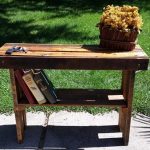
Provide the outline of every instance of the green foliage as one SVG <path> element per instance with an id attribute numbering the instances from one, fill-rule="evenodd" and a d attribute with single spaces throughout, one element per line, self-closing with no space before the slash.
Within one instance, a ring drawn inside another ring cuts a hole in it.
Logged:
<path id="1" fill-rule="evenodd" d="M 79 0 L 30 0 L 0 0 L 1 13 L 0 14 L 0 46 L 7 42 L 11 42 L 44 43 L 67 43 L 90 44 L 98 44 L 99 42 L 98 35 L 99 37 L 99 30 L 95 27 L 98 22 L 102 13 L 102 8 L 108 4 L 121 5 L 126 4 L 139 6 L 140 12 L 143 18 L 144 26 L 138 42 L 150 57 L 150 14 L 150 3 L 145 0 L 139 1 L 135 0 L 134 3 L 130 1 L 110 0 L 105 1 L 95 0 L 85 0 L 87 1 Z M 85 88 L 116 88 L 120 87 L 120 83 L 121 77 L 120 72 L 110 71 L 65 71 L 57 71 L 53 70 L 51 71 L 47 71 L 50 77 L 56 86 L 57 87 L 63 87 L 70 88 L 68 87 Z M 137 75 L 135 87 L 135 91 L 133 107 L 134 111 L 143 113 L 144 114 L 150 115 L 150 71 L 136 73 Z M 0 69 L 0 113 L 11 112 L 13 108 L 13 103 L 9 85 L 10 83 L 9 74 L 7 70 Z M 40 107 L 36 107 L 28 110 L 32 111 L 30 110 L 58 111 L 62 109 L 81 111 L 87 111 L 91 113 L 97 113 L 106 111 L 106 109 L 102 109 L 97 107 L 92 108 L 88 107 L 44 107 L 43 109 Z"/>

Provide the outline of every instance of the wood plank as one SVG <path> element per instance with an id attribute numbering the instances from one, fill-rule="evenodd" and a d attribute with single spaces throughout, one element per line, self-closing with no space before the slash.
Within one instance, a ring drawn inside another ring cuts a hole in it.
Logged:
<path id="1" fill-rule="evenodd" d="M 123 136 L 125 145 L 128 145 L 129 139 L 130 130 L 131 118 L 132 109 L 133 95 L 134 85 L 135 75 L 135 71 L 128 71 L 128 80 L 127 80 L 129 84 L 127 88 L 127 109 L 125 109 L 126 111 L 126 119 L 124 131 Z"/>
<path id="2" fill-rule="evenodd" d="M 133 95 L 134 85 L 135 75 L 135 71 L 124 71 L 123 74 L 122 91 L 125 98 L 127 102 L 127 106 L 125 109 L 124 107 L 120 108 L 119 119 L 119 121 L 120 127 L 123 132 L 123 137 L 125 145 L 128 145 L 130 129 L 131 117 L 132 107 Z"/>
<path id="3" fill-rule="evenodd" d="M 112 53 L 111 51 L 111 53 L 105 52 L 94 52 L 84 53 L 80 51 L 81 52 L 77 51 L 79 52 L 73 51 L 68 52 L 64 51 L 66 52 L 59 51 L 61 52 L 57 52 L 51 51 L 53 52 L 37 51 L 39 52 L 28 51 L 27 53 L 21 52 L 14 52 L 11 56 L 24 56 L 28 57 L 39 56 L 56 57 L 59 58 L 57 57 L 66 58 L 76 58 L 74 57 L 81 58 L 112 58 L 117 59 L 118 57 L 118 59 L 122 58 L 127 59 L 134 58 L 134 59 L 138 58 L 143 59 L 141 58 L 145 58 L 146 55 L 141 51 L 137 51 L 127 52 L 129 53 L 125 52 L 116 52 Z M 0 55 L 2 56 L 9 57 L 11 57 L 7 55 L 5 55 L 5 51 L 0 51 Z"/>
<path id="4" fill-rule="evenodd" d="M 100 45 L 86 45 L 72 44 L 74 45 L 68 44 L 34 44 L 18 43 L 7 43 L 3 45 L 0 49 L 0 51 L 5 51 L 9 48 L 13 47 L 14 46 L 19 46 L 27 48 L 27 50 L 34 52 L 42 51 L 47 52 L 60 52 L 58 51 L 63 52 L 96 52 L 103 51 L 103 49 L 98 46 Z"/>
<path id="5" fill-rule="evenodd" d="M 123 70 L 122 73 L 122 80 L 121 89 L 125 99 L 127 100 L 128 90 L 129 83 L 128 80 L 129 80 L 128 71 L 127 70 Z M 127 113 L 126 109 L 121 107 L 119 110 L 119 123 L 118 123 L 120 127 L 120 130 L 124 133 L 125 126 L 126 120 L 126 111 Z"/>
<path id="6" fill-rule="evenodd" d="M 11 56 L 5 55 L 3 49 L 6 49 L 4 48 L 14 45 L 8 43 L 1 47 L 0 52 L 0 68 L 37 68 L 58 69 L 88 69 L 95 70 L 99 69 L 120 70 L 146 70 L 148 66 L 149 59 L 148 57 L 139 46 L 134 51 L 126 52 L 114 52 L 110 51 L 106 52 L 105 50 L 99 51 L 99 47 L 95 45 L 52 45 L 46 44 L 48 45 L 42 44 L 18 44 L 16 45 L 30 47 L 32 50 L 27 53 L 21 53 L 17 52 L 15 53 Z M 41 50 L 45 48 L 45 51 Z"/>
<path id="7" fill-rule="evenodd" d="M 99 45 L 95 44 L 96 45 L 91 45 L 75 44 L 47 44 L 31 43 L 5 43 L 0 49 L 3 50 L 7 48 L 12 48 L 10 47 L 17 46 L 26 47 L 27 49 L 31 49 L 33 51 L 41 51 L 42 49 L 47 50 L 45 51 L 52 49 L 50 48 L 54 49 L 53 48 L 57 50 L 57 48 L 60 49 L 60 48 L 65 49 L 65 48 L 68 49 L 66 48 L 77 49 L 82 49 L 94 51 L 97 50 L 104 50 L 104 49 L 99 47 Z M 134 49 L 141 49 L 140 45 L 136 45 L 136 48 Z M 108 48 L 107 51 L 110 51 Z"/>
<path id="8" fill-rule="evenodd" d="M 22 114 L 23 126 L 23 130 L 26 128 L 27 124 L 26 111 L 25 106 L 24 108 L 20 113 Z"/>
<path id="9" fill-rule="evenodd" d="M 55 104 L 51 104 L 49 103 L 40 105 L 40 106 L 59 106 L 73 105 L 77 105 L 94 106 L 110 106 L 111 104 L 111 107 L 118 106 L 122 106 L 126 107 L 126 103 L 124 99 L 123 95 L 122 95 L 120 90 L 104 90 L 86 89 L 57 89 L 57 94 L 59 98 L 59 101 Z M 29 106 L 32 105 L 27 103 L 29 102 L 24 98 L 23 98 L 19 100 L 19 104 L 26 104 L 26 106 Z M 40 104 L 32 104 L 33 107 L 34 106 L 39 106 L 39 105 Z"/>
<path id="10" fill-rule="evenodd" d="M 147 70 L 149 60 L 147 59 L 121 59 L 105 58 L 101 59 L 97 58 L 93 59 L 94 58 L 51 58 L 44 56 L 46 57 L 22 57 L 24 56 L 18 57 L 14 57 L 12 56 L 8 57 L 4 57 L 0 56 L 0 68 L 11 68 L 20 69 L 24 68 L 29 69 L 33 68 L 53 69 L 74 69 L 93 70 L 104 70 L 102 69 L 109 70 Z"/>
<path id="11" fill-rule="evenodd" d="M 77 45 L 71 46 L 73 45 L 37 45 L 39 44 L 35 45 L 26 45 L 22 44 L 24 45 L 17 44 L 23 47 L 27 48 L 28 51 L 35 52 L 41 52 L 39 51 L 48 52 L 54 52 L 52 51 L 56 52 L 60 52 L 58 51 L 62 52 L 65 51 L 63 52 L 67 51 L 65 52 L 69 51 L 73 51 L 77 52 L 75 51 L 84 52 L 90 52 L 86 49 L 80 47 L 82 46 Z M 2 51 L 6 51 L 7 49 L 12 47 L 12 45 L 5 45 L 7 46 L 3 46 L 0 50 Z"/>
<path id="12" fill-rule="evenodd" d="M 126 51 L 128 52 L 123 51 L 117 52 L 119 51 L 114 51 L 106 50 L 101 48 L 97 45 L 49 45 L 33 44 L 18 44 L 19 46 L 23 46 L 25 45 L 26 47 L 29 51 L 26 53 L 15 52 L 11 55 L 20 56 L 20 55 L 27 56 L 46 56 L 65 57 L 87 57 L 106 58 L 124 58 L 128 57 L 130 58 L 135 57 L 133 58 L 142 57 L 148 57 L 138 45 L 137 46 L 134 51 Z M 6 44 L 0 48 L 0 55 L 5 56 L 5 52 L 8 48 L 12 47 L 13 44 Z M 86 52 L 86 56 L 85 54 Z"/>
<path id="13" fill-rule="evenodd" d="M 69 44 L 35 44 L 19 43 L 7 43 L 3 45 L 0 49 L 1 51 L 5 51 L 9 48 L 13 47 L 14 46 L 19 46 L 27 48 L 30 51 L 34 51 L 32 52 L 39 51 L 45 51 L 49 52 L 53 51 L 57 52 L 61 51 L 63 52 L 64 50 L 64 52 L 70 51 L 89 52 L 100 52 L 104 51 L 104 49 L 99 47 L 99 45 L 87 45 L 71 44 L 73 45 Z M 137 49 L 142 49 L 139 47 L 137 47 Z M 105 51 L 109 51 L 111 50 L 107 50 Z"/>
<path id="14" fill-rule="evenodd" d="M 18 104 L 18 100 L 19 96 L 17 84 L 16 79 L 14 73 L 14 69 L 9 69 L 10 76 L 11 86 L 11 94 L 12 92 L 14 106 Z"/>
<path id="15" fill-rule="evenodd" d="M 14 111 L 15 113 L 16 125 L 17 137 L 18 143 L 22 143 L 24 138 L 24 130 L 23 125 L 22 114 L 20 110 L 16 110 Z M 19 109 L 19 106 L 18 107 Z"/>

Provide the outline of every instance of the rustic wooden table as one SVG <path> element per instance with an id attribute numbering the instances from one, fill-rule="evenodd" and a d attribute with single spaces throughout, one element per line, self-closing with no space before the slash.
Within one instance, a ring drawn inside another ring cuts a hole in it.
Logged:
<path id="1" fill-rule="evenodd" d="M 95 89 L 91 90 L 85 89 L 58 89 L 57 94 L 61 101 L 56 104 L 43 104 L 39 106 L 44 106 L 77 105 L 102 106 L 114 107 L 119 106 L 119 122 L 118 124 L 122 133 L 125 146 L 128 145 L 129 137 L 130 125 L 132 106 L 133 92 L 135 75 L 135 71 L 140 70 L 146 70 L 148 66 L 149 59 L 142 49 L 138 46 L 132 51 L 127 52 L 123 52 L 111 51 L 99 48 L 98 45 L 61 45 L 39 44 L 7 43 L 0 48 L 0 68 L 10 69 L 11 85 L 12 89 L 14 104 L 14 110 L 16 119 L 16 123 L 17 137 L 19 143 L 23 142 L 24 130 L 26 123 L 26 115 L 25 108 L 28 106 L 36 106 L 39 104 L 29 104 L 25 98 L 22 98 L 20 92 L 24 92 L 19 89 L 20 87 L 14 75 L 14 69 L 29 69 L 33 68 L 50 69 L 55 69 L 92 70 L 122 70 L 122 81 L 120 89 L 109 90 Z M 15 45 L 28 48 L 28 53 L 20 52 L 15 52 L 11 55 L 5 55 L 6 50 L 11 47 Z"/>

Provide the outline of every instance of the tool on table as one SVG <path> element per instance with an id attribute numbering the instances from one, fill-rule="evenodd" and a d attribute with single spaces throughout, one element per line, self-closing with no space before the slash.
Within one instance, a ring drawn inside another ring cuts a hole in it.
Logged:
<path id="1" fill-rule="evenodd" d="M 11 55 L 13 52 L 23 52 L 27 53 L 27 49 L 23 47 L 18 46 L 14 46 L 14 47 L 8 49 L 5 54 Z"/>

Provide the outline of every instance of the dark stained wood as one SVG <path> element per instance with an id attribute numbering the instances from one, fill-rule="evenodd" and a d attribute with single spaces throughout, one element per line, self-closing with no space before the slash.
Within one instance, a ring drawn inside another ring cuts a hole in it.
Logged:
<path id="1" fill-rule="evenodd" d="M 4 57 L 6 58 L 0 56 L 0 68 L 12 68 L 19 69 L 24 68 L 28 69 L 33 68 L 54 69 L 74 69 L 93 70 L 100 70 L 98 69 L 105 70 L 122 70 L 120 69 L 127 70 L 146 70 L 148 66 L 148 60 L 138 59 L 137 60 L 131 59 L 101 59 L 83 58 L 57 58 L 39 57 L 33 57 L 35 58 L 29 57 L 22 57 L 24 56 L 18 57 L 12 57 L 14 56 L 8 57 Z"/>
<path id="2" fill-rule="evenodd" d="M 18 143 L 22 143 L 24 138 L 24 130 L 27 124 L 26 119 L 26 117 L 25 106 L 21 105 L 23 106 L 19 105 L 14 105 L 14 110 L 16 122 L 16 127 L 17 137 Z"/>
<path id="3" fill-rule="evenodd" d="M 125 145 L 128 145 L 129 139 L 130 128 L 131 120 L 132 106 L 133 96 L 134 84 L 135 76 L 135 72 L 133 71 L 128 71 L 128 82 L 129 84 L 127 90 L 127 104 L 126 115 L 126 119 L 123 135 Z"/>
<path id="4" fill-rule="evenodd" d="M 0 49 L 0 68 L 6 68 L 10 69 L 10 74 L 12 89 L 14 104 L 14 110 L 16 119 L 16 123 L 17 137 L 19 143 L 23 142 L 24 133 L 24 129 L 26 125 L 26 116 L 25 107 L 36 106 L 65 106 L 70 105 L 74 106 L 78 105 L 95 106 L 104 106 L 113 107 L 120 106 L 119 115 L 119 123 L 120 129 L 123 133 L 123 137 L 125 145 L 127 145 L 129 140 L 130 124 L 131 119 L 132 103 L 134 82 L 135 72 L 137 70 L 146 70 L 148 66 L 149 58 L 137 44 L 136 48 L 132 51 L 127 52 L 123 51 L 111 51 L 101 48 L 97 45 L 61 45 L 39 44 L 15 43 L 6 43 Z M 59 98 L 58 103 L 54 104 L 45 104 L 41 105 L 37 104 L 33 105 L 29 104 L 27 100 L 23 95 L 21 91 L 20 87 L 16 81 L 14 74 L 14 69 L 24 69 L 27 68 L 56 69 L 72 69 L 79 70 L 77 69 L 90 70 L 123 70 L 122 81 L 122 85 L 120 90 L 111 90 L 89 89 L 57 89 L 57 94 Z M 12 54 L 11 56 L 5 55 L 5 51 L 9 48 L 15 45 L 28 48 L 28 52 L 26 53 L 17 52 Z"/>
<path id="5" fill-rule="evenodd" d="M 125 108 L 126 107 L 121 107 L 119 113 L 119 122 L 120 128 L 123 133 L 124 144 L 127 145 L 128 145 L 130 129 L 131 117 L 132 107 L 133 93 L 134 87 L 135 71 L 123 71 L 122 91 L 124 96 L 127 103 L 127 107 Z"/>
<path id="6" fill-rule="evenodd" d="M 147 69 L 149 60 L 148 57 L 138 45 L 135 50 L 127 52 L 122 52 L 108 51 L 104 49 L 100 49 L 98 45 L 54 45 L 32 44 L 18 44 L 13 43 L 11 44 L 6 44 L 2 47 L 0 49 L 0 68 L 31 68 L 64 69 L 82 69 L 97 70 L 101 69 L 118 70 L 145 70 Z M 27 49 L 29 49 L 28 53 L 19 52 L 15 52 L 12 56 L 5 55 L 5 51 L 13 45 L 17 45 L 27 47 Z"/>
<path id="7" fill-rule="evenodd" d="M 23 126 L 23 131 L 25 129 L 27 125 L 26 113 L 25 106 L 24 108 L 21 112 L 22 114 Z"/>
<path id="8" fill-rule="evenodd" d="M 95 106 L 113 106 L 111 107 L 118 106 L 122 106 L 126 107 L 126 103 L 124 99 L 123 95 L 122 95 L 120 90 L 104 90 L 80 89 L 59 89 L 58 88 L 57 93 L 59 100 L 56 104 L 51 104 L 49 103 L 40 105 L 40 106 L 54 106 L 78 105 Z M 19 100 L 19 104 L 25 104 L 26 106 L 30 105 L 26 99 L 24 98 L 23 98 Z M 39 105 L 40 104 L 32 104 L 32 106 L 39 106 Z"/>
<path id="9" fill-rule="evenodd" d="M 9 70 L 10 76 L 11 86 L 11 90 L 13 98 L 14 105 L 17 105 L 18 103 L 18 98 L 19 96 L 17 87 L 17 83 L 15 79 L 14 70 L 12 69 Z"/>
<path id="10" fill-rule="evenodd" d="M 22 143 L 24 138 L 24 121 L 23 123 L 24 119 L 23 121 L 22 111 L 21 108 L 20 110 L 21 106 L 17 106 L 17 109 L 14 110 L 15 114 L 16 121 L 16 125 L 17 137 L 18 143 Z"/>
<path id="11" fill-rule="evenodd" d="M 17 137 L 18 143 L 22 143 L 23 141 L 24 135 L 24 131 L 26 124 L 26 119 L 25 106 L 18 106 L 18 100 L 21 96 L 21 92 L 19 88 L 18 82 L 16 80 L 14 73 L 14 69 L 10 69 L 9 72 L 10 72 L 11 86 L 13 98 L 14 106 L 14 110 L 16 121 L 16 127 Z"/>
<path id="12" fill-rule="evenodd" d="M 99 52 L 97 53 L 102 52 L 107 53 L 107 50 L 111 55 L 112 51 L 111 49 L 111 51 L 108 49 L 100 48 L 99 45 L 87 45 L 71 44 L 36 44 L 32 43 L 34 44 L 28 43 L 7 43 L 5 44 L 4 44 L 0 50 L 4 52 L 9 48 L 11 48 L 13 46 L 19 46 L 27 48 L 28 51 L 31 52 L 42 52 L 40 51 L 45 52 L 87 52 L 85 53 L 94 52 Z M 123 52 L 126 54 L 124 55 L 130 55 L 128 54 L 133 55 L 131 54 L 135 52 L 134 51 L 139 51 L 140 50 L 141 52 L 141 48 L 138 44 L 135 49 L 135 50 L 128 53 L 125 52 L 127 51 L 125 51 L 121 52 L 121 54 L 119 51 L 115 51 L 113 52 L 119 52 L 118 54 L 121 55 L 122 55 Z"/>
<path id="13" fill-rule="evenodd" d="M 128 71 L 127 70 L 123 70 L 122 73 L 122 82 L 121 87 L 122 93 L 125 99 L 126 100 L 127 100 L 128 90 L 129 83 L 128 80 L 129 80 Z M 125 128 L 126 115 L 125 112 L 126 114 L 126 109 L 121 107 L 119 109 L 119 123 L 120 129 L 123 133 Z"/>

